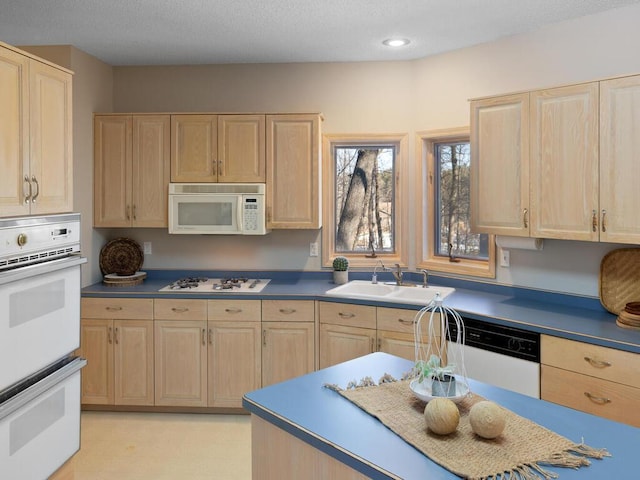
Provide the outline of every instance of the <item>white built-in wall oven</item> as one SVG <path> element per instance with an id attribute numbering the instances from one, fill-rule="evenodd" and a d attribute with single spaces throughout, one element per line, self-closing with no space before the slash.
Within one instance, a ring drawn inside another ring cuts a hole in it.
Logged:
<path id="1" fill-rule="evenodd" d="M 0 218 L 0 479 L 45 480 L 80 449 L 80 370 L 87 362 L 73 355 L 80 342 L 80 313 L 81 265 L 87 261 L 80 254 L 80 215 L 75 213 L 38 217 Z"/>

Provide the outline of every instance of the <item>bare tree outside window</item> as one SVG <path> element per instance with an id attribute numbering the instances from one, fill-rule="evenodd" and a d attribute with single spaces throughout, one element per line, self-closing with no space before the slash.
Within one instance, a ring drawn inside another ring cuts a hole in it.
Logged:
<path id="1" fill-rule="evenodd" d="M 349 146 L 338 146 L 334 148 L 336 205 L 335 246 L 336 252 L 360 252 L 373 250 L 381 252 L 394 252 L 394 178 L 395 146 L 363 145 L 359 146 L 351 145 Z"/>
<path id="2" fill-rule="evenodd" d="M 435 217 L 436 225 L 435 246 L 434 251 L 436 255 L 448 256 L 452 259 L 459 257 L 481 259 L 488 259 L 488 235 L 471 233 L 470 222 L 470 142 L 456 142 L 454 143 L 436 143 L 434 155 L 436 160 L 436 181 L 438 208 L 438 213 Z"/>

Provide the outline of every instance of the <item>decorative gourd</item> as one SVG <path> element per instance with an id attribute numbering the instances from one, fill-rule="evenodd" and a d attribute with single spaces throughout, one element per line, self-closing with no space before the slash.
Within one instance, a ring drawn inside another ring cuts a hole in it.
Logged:
<path id="1" fill-rule="evenodd" d="M 484 400 L 477 403 L 470 408 L 469 419 L 473 431 L 479 436 L 486 439 L 493 439 L 500 435 L 504 430 L 506 421 L 504 411 L 501 407 L 493 402 Z"/>
<path id="2" fill-rule="evenodd" d="M 424 415 L 426 426 L 434 433 L 440 435 L 445 435 L 455 432 L 458 426 L 460 418 L 460 414 L 458 408 L 453 401 L 445 398 L 434 398 L 428 402 L 424 410 Z"/>

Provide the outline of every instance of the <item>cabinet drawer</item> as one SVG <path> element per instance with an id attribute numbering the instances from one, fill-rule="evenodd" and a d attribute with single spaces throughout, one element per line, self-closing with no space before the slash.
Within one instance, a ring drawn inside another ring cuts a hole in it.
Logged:
<path id="1" fill-rule="evenodd" d="M 108 319 L 153 319 L 153 299 L 132 299 L 110 298 L 81 298 L 81 318 Z"/>
<path id="2" fill-rule="evenodd" d="M 311 322 L 315 321 L 314 300 L 264 300 L 262 303 L 262 320 L 267 322 L 272 321 L 282 321 Z"/>
<path id="3" fill-rule="evenodd" d="M 208 320 L 221 321 L 260 321 L 261 317 L 261 300 L 221 300 L 207 300 L 208 314 Z"/>
<path id="4" fill-rule="evenodd" d="M 319 307 L 320 322 L 326 324 L 334 324 L 351 326 L 372 329 L 376 329 L 376 307 L 370 306 L 338 303 L 320 302 Z"/>
<path id="5" fill-rule="evenodd" d="M 378 330 L 383 330 L 397 332 L 413 333 L 414 323 L 416 320 L 416 315 L 420 312 L 415 310 L 381 307 L 377 307 L 377 326 Z M 434 313 L 434 321 L 435 332 L 438 336 L 441 330 L 439 320 L 439 314 Z M 431 312 L 427 312 L 423 317 L 421 323 L 424 332 L 428 327 L 428 323 Z"/>
<path id="6" fill-rule="evenodd" d="M 562 405 L 613 420 L 640 427 L 640 411 L 637 407 L 640 403 L 640 389 L 564 370 L 546 365 L 541 365 L 541 398 Z"/>
<path id="7" fill-rule="evenodd" d="M 618 383 L 640 388 L 640 375 L 636 372 L 640 371 L 640 355 L 611 348 L 588 344 L 546 335 L 541 336 L 541 363 Z"/>
<path id="8" fill-rule="evenodd" d="M 171 299 L 155 299 L 154 306 L 154 319 L 159 320 L 205 320 L 207 317 L 207 300 L 193 300 Z"/>

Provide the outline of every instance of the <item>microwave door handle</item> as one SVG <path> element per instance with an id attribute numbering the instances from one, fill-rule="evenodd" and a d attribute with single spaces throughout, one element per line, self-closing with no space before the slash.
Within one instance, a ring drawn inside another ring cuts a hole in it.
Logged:
<path id="1" fill-rule="evenodd" d="M 244 228 L 243 223 L 243 214 L 242 210 L 243 202 L 243 196 L 239 196 L 238 200 L 237 209 L 237 216 L 238 232 L 242 232 Z"/>

